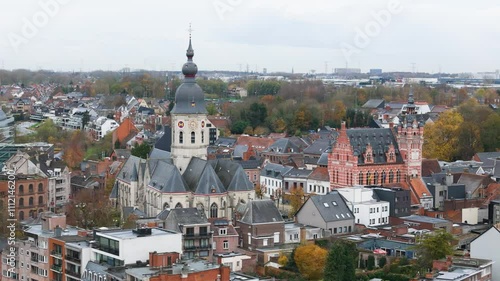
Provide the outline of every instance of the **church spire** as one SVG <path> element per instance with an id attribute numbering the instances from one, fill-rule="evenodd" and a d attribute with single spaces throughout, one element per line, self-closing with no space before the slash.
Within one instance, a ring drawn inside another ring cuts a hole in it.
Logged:
<path id="1" fill-rule="evenodd" d="M 196 75 L 198 70 L 196 65 L 193 61 L 194 51 L 192 45 L 192 37 L 191 32 L 193 31 L 190 23 L 190 26 L 188 30 L 189 32 L 189 43 L 188 48 L 186 52 L 187 60 L 187 62 L 183 65 L 182 72 L 185 76 L 186 80 L 190 78 L 195 78 Z"/>

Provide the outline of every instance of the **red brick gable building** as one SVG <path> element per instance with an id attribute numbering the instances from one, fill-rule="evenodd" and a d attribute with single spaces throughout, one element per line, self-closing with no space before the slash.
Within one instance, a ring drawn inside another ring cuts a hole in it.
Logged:
<path id="1" fill-rule="evenodd" d="M 338 138 L 328 157 L 328 171 L 330 178 L 330 185 L 333 189 L 358 185 L 381 185 L 406 181 L 412 178 L 421 176 L 423 133 L 423 126 L 415 121 L 405 126 L 386 128 L 363 128 L 347 129 L 344 121 L 342 124 Z"/>

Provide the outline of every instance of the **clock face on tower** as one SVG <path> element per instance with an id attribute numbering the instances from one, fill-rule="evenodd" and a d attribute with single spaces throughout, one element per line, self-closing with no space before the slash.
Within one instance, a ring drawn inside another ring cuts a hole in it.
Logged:
<path id="1" fill-rule="evenodd" d="M 178 123 L 178 127 L 181 128 L 185 127 L 184 126 L 184 122 L 183 121 L 179 121 Z"/>
<path id="2" fill-rule="evenodd" d="M 196 127 L 196 122 L 194 121 L 190 121 L 189 126 L 191 129 L 195 129 Z"/>

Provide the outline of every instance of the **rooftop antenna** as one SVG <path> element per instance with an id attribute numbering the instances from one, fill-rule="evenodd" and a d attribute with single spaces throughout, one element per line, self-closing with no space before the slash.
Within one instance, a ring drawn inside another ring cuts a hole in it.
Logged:
<path id="1" fill-rule="evenodd" d="M 412 67 L 412 73 L 415 73 L 416 67 L 416 63 L 412 62 L 414 63 L 411 63 Z"/>

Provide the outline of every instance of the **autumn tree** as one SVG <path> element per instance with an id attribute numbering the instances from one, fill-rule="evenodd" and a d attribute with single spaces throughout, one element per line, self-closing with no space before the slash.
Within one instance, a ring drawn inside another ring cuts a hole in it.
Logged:
<path id="1" fill-rule="evenodd" d="M 478 123 L 474 123 L 469 121 L 464 121 L 460 126 L 458 132 L 458 152 L 459 158 L 465 160 L 471 160 L 475 153 L 482 152 L 483 146 L 481 142 L 480 133 L 480 127 Z"/>
<path id="2" fill-rule="evenodd" d="M 95 227 L 103 227 L 116 226 L 119 222 L 119 212 L 114 207 L 104 192 L 104 190 L 92 189 L 80 189 L 71 201 L 67 206 L 67 214 L 68 224 L 73 225 L 87 229 L 91 229 Z"/>
<path id="3" fill-rule="evenodd" d="M 451 161 L 456 160 L 458 153 L 458 138 L 460 126 L 464 121 L 461 115 L 456 110 L 450 110 L 441 114 L 435 123 L 426 124 L 424 130 L 424 135 L 423 156 L 426 158 L 436 158 L 445 161 Z"/>
<path id="4" fill-rule="evenodd" d="M 256 196 L 257 198 L 262 199 L 264 194 L 265 194 L 266 190 L 265 191 L 266 187 L 266 186 L 259 183 L 258 182 L 255 186 L 255 190 Z"/>
<path id="5" fill-rule="evenodd" d="M 291 208 L 290 213 L 290 217 L 293 217 L 300 208 L 304 202 L 304 197 L 305 197 L 303 189 L 299 187 L 295 187 L 294 189 L 293 187 L 289 195 Z"/>
<path id="6" fill-rule="evenodd" d="M 71 168 L 76 168 L 83 161 L 85 152 L 85 143 L 86 137 L 84 131 L 76 130 L 71 133 L 70 137 L 64 144 L 64 153 L 63 158 L 67 165 Z"/>
<path id="7" fill-rule="evenodd" d="M 440 229 L 431 234 L 428 234 L 417 240 L 417 242 L 414 248 L 416 252 L 418 257 L 417 262 L 419 266 L 423 269 L 427 269 L 431 268 L 434 260 L 442 259 L 449 255 L 452 255 L 454 250 L 452 243 L 455 240 L 452 234 L 448 233 L 445 229 Z"/>
<path id="8" fill-rule="evenodd" d="M 308 244 L 297 247 L 294 254 L 294 258 L 300 273 L 308 280 L 318 280 L 322 279 L 327 255 L 328 251 L 314 244 Z"/>
<path id="9" fill-rule="evenodd" d="M 351 242 L 346 240 L 339 239 L 334 241 L 332 246 L 329 251 L 324 271 L 324 280 L 333 281 L 349 281 L 356 280 L 355 275 L 356 264 L 356 260 L 358 256 L 358 252 L 355 244 Z"/>

